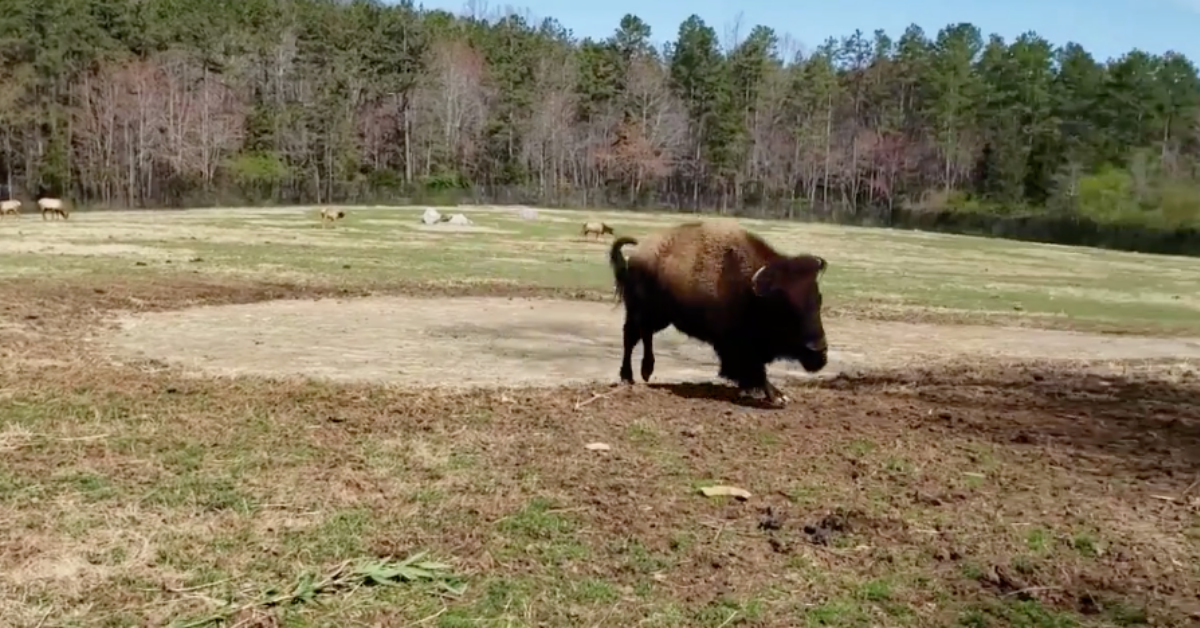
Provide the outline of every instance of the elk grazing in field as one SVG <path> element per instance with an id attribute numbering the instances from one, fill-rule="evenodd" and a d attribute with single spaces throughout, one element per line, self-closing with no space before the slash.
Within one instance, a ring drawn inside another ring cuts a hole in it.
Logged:
<path id="1" fill-rule="evenodd" d="M 21 201 L 14 199 L 11 199 L 0 201 L 0 218 L 2 218 L 11 215 L 19 217 L 21 205 L 22 205 Z"/>
<path id="2" fill-rule="evenodd" d="M 322 208 L 320 212 L 320 218 L 322 223 L 322 227 L 325 228 L 334 222 L 345 217 L 345 212 L 342 210 L 334 210 L 330 208 Z"/>
<path id="3" fill-rule="evenodd" d="M 821 319 L 822 301 L 817 279 L 827 266 L 823 258 L 805 254 L 790 257 L 779 253 L 757 235 L 747 232 L 734 221 L 687 222 L 654 234 L 640 243 L 629 236 L 616 239 L 611 246 L 610 259 L 618 298 L 624 302 L 623 353 L 619 376 L 624 383 L 633 383 L 632 352 L 639 340 L 644 345 L 640 376 L 647 382 L 655 369 L 652 336 L 672 324 L 679 332 L 712 346 L 720 360 L 719 376 L 734 381 L 744 393 L 761 392 L 768 403 L 779 407 L 787 400 L 767 379 L 766 365 L 778 359 L 797 360 L 807 372 L 818 372 L 827 364 L 827 342 Z M 621 249 L 630 244 L 637 246 L 626 260 Z"/>
<path id="4" fill-rule="evenodd" d="M 59 198 L 47 197 L 43 197 L 38 199 L 37 203 L 41 211 L 43 220 L 46 220 L 48 214 L 52 217 L 60 217 L 64 220 L 68 219 L 69 215 L 69 211 L 63 201 Z"/>
<path id="5" fill-rule="evenodd" d="M 585 222 L 582 228 L 582 234 L 585 238 L 590 234 L 595 233 L 597 241 L 605 234 L 614 234 L 613 229 L 605 223 L 601 222 Z"/>

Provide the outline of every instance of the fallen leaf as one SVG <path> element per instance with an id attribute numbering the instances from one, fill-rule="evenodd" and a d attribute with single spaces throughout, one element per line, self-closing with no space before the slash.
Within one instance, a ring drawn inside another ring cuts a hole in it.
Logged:
<path id="1" fill-rule="evenodd" d="M 731 496 L 741 500 L 745 500 L 751 497 L 751 493 L 741 488 L 729 486 L 706 486 L 699 489 L 704 495 L 709 497 L 716 496 Z"/>
<path id="2" fill-rule="evenodd" d="M 585 445 L 586 449 L 594 451 L 607 451 L 612 448 L 606 443 L 597 442 Z"/>

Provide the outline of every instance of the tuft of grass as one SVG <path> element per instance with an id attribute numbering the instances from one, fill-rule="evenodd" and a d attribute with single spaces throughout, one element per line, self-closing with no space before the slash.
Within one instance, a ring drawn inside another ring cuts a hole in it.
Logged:
<path id="1" fill-rule="evenodd" d="M 1068 614 L 1047 609 L 1037 600 L 996 601 L 980 605 L 962 612 L 957 621 L 957 626 L 964 628 L 990 628 L 1004 626 L 1018 626 L 1024 628 L 1080 628 L 1081 624 L 1078 619 Z"/>
<path id="2" fill-rule="evenodd" d="M 1071 547 L 1080 554 L 1088 558 L 1096 558 L 1100 553 L 1100 548 L 1099 541 L 1091 534 L 1087 532 L 1080 532 L 1073 536 L 1070 541 Z"/>
<path id="3" fill-rule="evenodd" d="M 865 628 L 870 625 L 871 614 L 854 601 L 842 599 L 836 599 L 808 609 L 803 613 L 802 618 L 805 626 L 812 628 L 820 627 L 841 628 Z"/>
<path id="4" fill-rule="evenodd" d="M 892 599 L 893 595 L 892 587 L 891 583 L 884 580 L 873 580 L 862 585 L 860 592 L 860 597 L 865 600 L 872 602 L 884 602 Z"/>
<path id="5" fill-rule="evenodd" d="M 411 583 L 433 583 L 444 593 L 460 597 L 467 587 L 449 572 L 451 565 L 424 559 L 426 552 L 419 552 L 401 561 L 347 561 L 324 573 L 309 571 L 302 573 L 290 586 L 283 588 L 268 588 L 249 601 L 234 603 L 198 619 L 185 619 L 174 624 L 179 628 L 203 628 L 225 624 L 235 617 L 253 615 L 264 610 L 313 603 L 319 598 L 354 591 L 360 587 L 389 586 Z"/>
<path id="6" fill-rule="evenodd" d="M 1052 537 L 1048 531 L 1040 527 L 1035 527 L 1028 532 L 1026 536 L 1026 544 L 1029 550 L 1036 554 L 1042 554 L 1048 551 L 1051 547 Z"/>

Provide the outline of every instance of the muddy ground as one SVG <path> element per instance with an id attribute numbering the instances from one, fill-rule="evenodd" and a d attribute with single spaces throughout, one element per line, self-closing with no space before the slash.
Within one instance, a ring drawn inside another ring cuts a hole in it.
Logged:
<path id="1" fill-rule="evenodd" d="M 620 360 L 622 309 L 608 304 L 580 301 L 498 297 L 424 298 L 393 296 L 349 299 L 295 300 L 209 307 L 120 317 L 120 332 L 102 340 L 119 355 L 159 360 L 222 375 L 317 376 L 344 381 L 364 381 L 433 386 L 549 386 L 597 381 L 614 381 Z M 1096 364 L 1152 360 L 1200 360 L 1200 339 L 1166 339 L 996 327 L 834 319 L 825 322 L 831 346 L 830 364 L 820 377 L 877 368 L 929 367 L 987 360 L 1020 361 L 1042 360 Z M 687 338 L 671 328 L 655 336 L 656 382 L 711 380 L 716 371 L 715 357 L 708 346 Z M 799 367 L 780 362 L 769 369 L 777 376 L 808 377 Z"/>

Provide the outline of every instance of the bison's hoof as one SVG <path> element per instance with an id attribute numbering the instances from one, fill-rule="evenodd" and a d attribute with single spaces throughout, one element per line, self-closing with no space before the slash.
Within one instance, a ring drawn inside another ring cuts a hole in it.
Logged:
<path id="1" fill-rule="evenodd" d="M 648 382 L 653 373 L 656 364 L 652 361 L 647 362 L 643 361 L 641 368 L 641 376 L 644 382 Z"/>
<path id="2" fill-rule="evenodd" d="M 772 384 L 768 383 L 763 389 L 765 400 L 770 404 L 776 407 L 783 407 L 791 400 Z"/>

